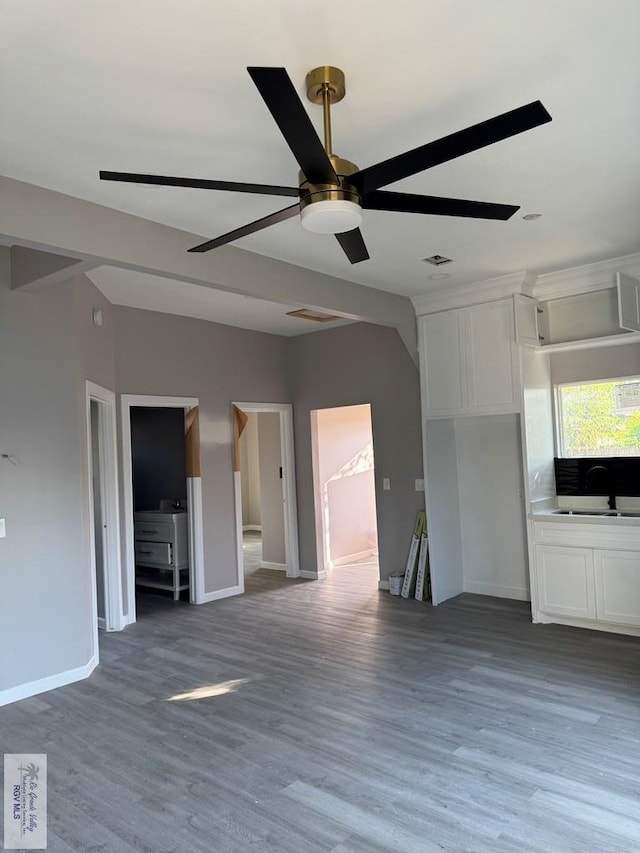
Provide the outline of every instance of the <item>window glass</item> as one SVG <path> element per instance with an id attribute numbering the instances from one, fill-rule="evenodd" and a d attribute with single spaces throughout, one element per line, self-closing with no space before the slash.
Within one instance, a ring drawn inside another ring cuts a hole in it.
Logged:
<path id="1" fill-rule="evenodd" d="M 559 447 L 559 455 L 566 458 L 583 457 L 640 456 L 640 376 L 630 379 L 580 384 L 561 385 L 557 387 Z"/>

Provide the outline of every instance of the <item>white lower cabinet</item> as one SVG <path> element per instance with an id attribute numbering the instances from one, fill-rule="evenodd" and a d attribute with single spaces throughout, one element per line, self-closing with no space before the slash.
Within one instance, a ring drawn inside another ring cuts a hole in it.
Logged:
<path id="1" fill-rule="evenodd" d="M 594 628 L 607 630 L 608 626 L 628 626 L 631 633 L 637 633 L 640 628 L 640 550 L 601 549 L 548 544 L 536 544 L 535 549 L 535 599 L 534 612 L 538 612 L 540 621 L 585 620 L 592 621 Z M 608 630 L 621 630 L 612 627 Z"/>
<path id="2" fill-rule="evenodd" d="M 594 564 L 596 607 L 597 619 L 615 624 L 636 625 L 640 626 L 640 552 L 628 551 L 603 550 L 594 552 Z"/>
<path id="3" fill-rule="evenodd" d="M 593 553 L 592 549 L 547 545 L 536 545 L 536 551 L 539 609 L 546 613 L 572 617 L 592 619 L 596 617 L 596 605 L 594 584 Z"/>

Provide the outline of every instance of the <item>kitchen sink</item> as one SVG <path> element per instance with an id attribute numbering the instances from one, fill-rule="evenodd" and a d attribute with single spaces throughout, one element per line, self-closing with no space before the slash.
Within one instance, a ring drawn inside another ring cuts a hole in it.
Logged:
<path id="1" fill-rule="evenodd" d="M 602 518 L 611 517 L 640 518 L 640 511 L 636 512 L 632 511 L 623 511 L 611 510 L 605 511 L 603 510 L 557 509 L 552 511 L 552 514 L 567 515 L 581 516 L 604 517 Z"/>
<path id="2" fill-rule="evenodd" d="M 567 515 L 588 516 L 601 516 L 609 514 L 609 513 L 599 510 L 583 510 L 561 509 L 553 510 L 553 514 Z"/>

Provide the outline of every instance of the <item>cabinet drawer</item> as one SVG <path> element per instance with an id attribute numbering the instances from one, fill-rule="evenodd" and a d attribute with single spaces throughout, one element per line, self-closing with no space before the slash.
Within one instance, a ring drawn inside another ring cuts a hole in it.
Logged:
<path id="1" fill-rule="evenodd" d="M 167 542 L 173 541 L 173 524 L 158 522 L 134 521 L 134 535 L 136 540 Z"/>
<path id="2" fill-rule="evenodd" d="M 136 563 L 143 565 L 172 565 L 173 561 L 173 546 L 169 543 L 165 542 L 135 541 L 135 555 Z"/>

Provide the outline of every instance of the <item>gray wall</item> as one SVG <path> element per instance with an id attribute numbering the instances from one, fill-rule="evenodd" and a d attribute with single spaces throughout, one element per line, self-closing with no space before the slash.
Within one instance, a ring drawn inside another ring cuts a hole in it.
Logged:
<path id="1" fill-rule="evenodd" d="M 258 422 L 256 413 L 249 413 L 247 423 L 240 440 L 241 483 L 242 497 L 243 525 L 257 527 L 261 526 L 260 481 L 258 443 Z"/>
<path id="2" fill-rule="evenodd" d="M 36 295 L 10 291 L 8 249 L 0 246 L 0 363 L 2 367 L 0 411 L 0 452 L 17 456 L 17 466 L 0 461 L 0 517 L 6 518 L 6 539 L 0 539 L 0 647 L 1 651 L 0 690 L 77 668 L 89 662 L 92 653 L 91 596 L 87 461 L 82 358 L 76 328 L 75 285 L 71 281 Z"/>
<path id="3" fill-rule="evenodd" d="M 378 518 L 383 576 L 403 563 L 416 509 L 422 505 L 422 495 L 413 492 L 413 478 L 421 476 L 418 373 L 395 330 L 361 324 L 290 339 L 152 312 L 111 306 L 83 275 L 34 295 L 9 290 L 9 250 L 0 247 L 0 362 L 4 367 L 0 388 L 0 452 L 16 455 L 19 465 L 0 464 L 0 516 L 7 519 L 7 537 L 1 540 L 0 646 L 3 650 L 0 690 L 79 668 L 91 660 L 93 638 L 89 528 L 89 493 L 84 379 L 121 393 L 199 397 L 200 405 L 205 543 L 205 592 L 234 586 L 237 580 L 230 405 L 232 401 L 295 402 L 302 567 L 316 569 L 309 409 L 371 402 L 378 477 L 391 476 L 392 492 L 378 492 Z M 102 308 L 103 327 L 93 326 L 91 308 Z"/>
<path id="4" fill-rule="evenodd" d="M 163 395 L 199 398 L 204 526 L 205 593 L 231 587 L 237 583 L 232 453 L 231 401 L 287 402 L 289 398 L 286 369 L 288 339 L 198 320 L 117 306 L 115 339 L 117 391 L 124 394 Z"/>
<path id="5" fill-rule="evenodd" d="M 289 370 L 294 408 L 298 510 L 301 568 L 310 572 L 317 569 L 310 424 L 310 412 L 314 409 L 371 403 L 376 480 L 376 496 L 381 579 L 404 567 L 416 512 L 424 507 L 424 494 L 415 491 L 414 478 L 422 478 L 421 427 L 418 371 L 396 331 L 390 328 L 365 324 L 358 324 L 288 339 Z M 383 477 L 391 478 L 391 491 L 382 491 Z"/>
<path id="6" fill-rule="evenodd" d="M 280 413 L 258 413 L 258 444 L 262 538 L 262 559 L 267 562 L 282 564 L 286 561 L 283 494 L 280 468 L 282 464 L 280 432 Z"/>

